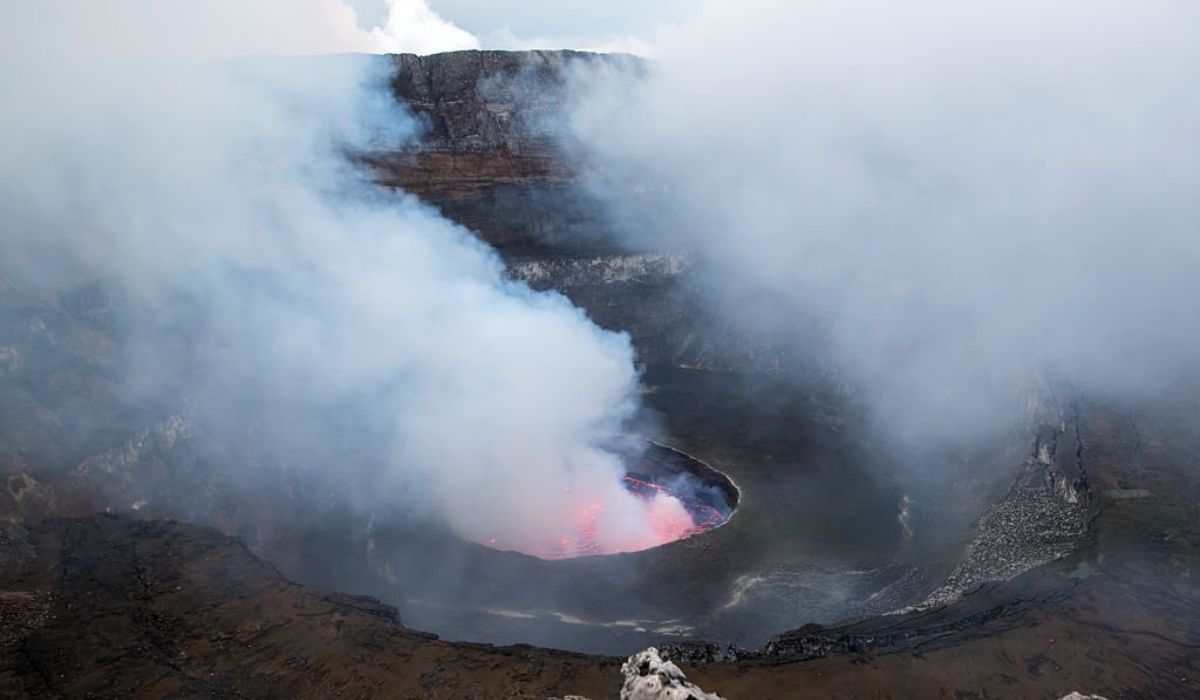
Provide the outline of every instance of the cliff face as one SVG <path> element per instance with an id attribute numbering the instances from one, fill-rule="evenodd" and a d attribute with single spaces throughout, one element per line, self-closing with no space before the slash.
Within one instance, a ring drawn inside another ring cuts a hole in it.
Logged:
<path id="1" fill-rule="evenodd" d="M 598 208 L 577 181 L 578 171 L 560 146 L 562 116 L 569 97 L 566 80 L 570 71 L 600 61 L 635 65 L 636 58 L 558 51 L 505 52 L 501 51 L 468 51 L 429 56 L 401 55 L 389 57 L 396 74 L 391 83 L 396 98 L 410 109 L 425 127 L 422 138 L 402 151 L 371 154 L 370 159 L 381 183 L 416 194 L 502 250 L 549 247 L 569 251 L 603 248 L 608 245 L 599 231 Z"/>
<path id="2" fill-rule="evenodd" d="M 601 55 L 569 51 L 464 51 L 424 56 L 401 54 L 390 57 L 395 74 L 391 83 L 395 96 L 424 119 L 428 129 L 419 143 L 419 150 L 462 155 L 469 154 L 496 155 L 502 152 L 518 158 L 558 157 L 555 135 L 560 114 L 565 105 L 568 73 L 574 67 L 601 61 L 636 62 L 633 58 L 616 59 Z"/>

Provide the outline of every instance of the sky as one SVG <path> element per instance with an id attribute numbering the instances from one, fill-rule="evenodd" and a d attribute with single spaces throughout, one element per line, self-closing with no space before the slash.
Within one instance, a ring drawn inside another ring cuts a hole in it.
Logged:
<path id="1" fill-rule="evenodd" d="M 431 0 L 431 7 L 447 20 L 479 37 L 485 45 L 501 48 L 541 45 L 546 48 L 610 48 L 646 49 L 661 29 L 691 18 L 702 4 L 700 0 L 609 0 L 602 2 L 586 0 Z"/>
<path id="2" fill-rule="evenodd" d="M 159 0 L 123 0 L 103 3 L 60 0 L 49 2 L 15 4 L 5 8 L 10 20 L 0 27 L 0 58 L 38 55 L 55 46 L 70 46 L 77 54 L 106 58 L 221 58 L 265 54 L 280 55 L 346 53 L 428 53 L 477 48 L 516 49 L 549 48 L 632 52 L 649 56 L 662 30 L 687 20 L 702 4 L 699 0 L 666 0 L 654 3 L 613 0 L 606 2 L 531 0 L 210 0 L 203 2 L 163 2 Z M 162 30 L 142 31 L 149 22 Z"/>
<path id="3" fill-rule="evenodd" d="M 585 50 L 626 51 L 645 54 L 652 53 L 655 40 L 661 30 L 692 18 L 703 4 L 702 0 L 658 0 L 651 2 L 636 0 L 608 0 L 602 3 L 591 0 L 428 0 L 426 7 L 446 23 L 471 34 L 482 48 L 520 49 L 531 48 L 569 48 Z M 402 1 L 389 3 L 384 0 L 346 0 L 354 9 L 361 27 L 367 30 L 387 25 L 388 7 L 405 7 L 420 3 Z M 460 48 L 449 41 L 448 48 Z"/>

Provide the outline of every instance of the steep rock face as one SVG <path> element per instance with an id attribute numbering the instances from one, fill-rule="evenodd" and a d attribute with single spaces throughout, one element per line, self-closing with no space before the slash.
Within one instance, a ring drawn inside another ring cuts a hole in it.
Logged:
<path id="1" fill-rule="evenodd" d="M 391 84 L 397 99 L 408 107 L 425 128 L 420 138 L 401 151 L 371 154 L 369 158 L 382 184 L 403 189 L 440 208 L 447 216 L 480 234 L 486 241 L 502 248 L 552 247 L 565 251 L 606 247 L 597 207 L 577 181 L 577 169 L 560 147 L 563 111 L 568 99 L 566 79 L 570 71 L 585 64 L 602 61 L 631 63 L 637 59 L 566 51 L 464 51 L 430 56 L 398 55 L 390 58 L 395 74 Z"/>
<path id="2" fill-rule="evenodd" d="M 573 63 L 613 60 L 601 55 L 571 51 L 463 51 L 423 56 L 404 54 L 392 56 L 395 73 L 392 83 L 396 96 L 423 118 L 428 128 L 420 142 L 420 150 L 441 153 L 495 156 L 506 153 L 521 158 L 559 158 L 554 131 L 564 104 L 567 73 Z M 563 169 L 560 162 L 554 168 Z"/>
<path id="3" fill-rule="evenodd" d="M 1087 533 L 1088 509 L 1080 500 L 1089 498 L 1087 492 L 1072 491 L 1070 496 L 1064 496 L 1056 486 L 1057 465 L 1053 462 L 1041 462 L 1035 456 L 1028 459 L 1016 481 L 1004 497 L 990 507 L 980 520 L 976 537 L 944 585 L 932 593 L 917 609 L 925 609 L 955 601 L 963 592 L 984 582 L 1009 579 L 1041 565 L 1067 556 L 1081 544 Z"/>

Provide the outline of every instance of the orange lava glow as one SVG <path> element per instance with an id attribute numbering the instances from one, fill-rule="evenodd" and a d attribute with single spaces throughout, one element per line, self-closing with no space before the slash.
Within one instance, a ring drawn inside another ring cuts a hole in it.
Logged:
<path id="1" fill-rule="evenodd" d="M 603 502 L 592 503 L 578 511 L 571 531 L 546 550 L 530 553 L 545 559 L 557 559 L 638 551 L 659 546 L 711 530 L 723 524 L 725 517 L 720 510 L 692 496 L 652 482 L 625 475 L 624 480 L 626 489 L 645 503 L 649 535 L 632 542 L 626 542 L 618 547 L 605 547 L 601 529 L 606 508 Z"/>

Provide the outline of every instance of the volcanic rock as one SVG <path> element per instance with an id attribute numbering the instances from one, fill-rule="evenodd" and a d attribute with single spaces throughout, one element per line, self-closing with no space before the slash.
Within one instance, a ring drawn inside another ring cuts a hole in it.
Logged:
<path id="1" fill-rule="evenodd" d="M 563 249 L 584 249 L 607 245 L 597 230 L 602 226 L 599 208 L 577 181 L 578 169 L 562 150 L 564 113 L 569 95 L 566 80 L 571 70 L 601 62 L 635 65 L 638 59 L 628 56 L 600 55 L 569 51 L 467 51 L 427 56 L 404 54 L 392 57 L 395 72 L 392 87 L 398 100 L 407 106 L 425 127 L 421 136 L 402 150 L 368 154 L 380 183 L 405 190 L 440 208 L 445 215 L 480 234 L 486 241 L 504 248 L 554 246 Z"/>
<path id="2" fill-rule="evenodd" d="M 689 682 L 683 672 L 673 663 L 662 659 L 657 649 L 652 647 L 631 657 L 622 665 L 621 672 L 625 679 L 621 692 L 621 700 L 724 700 L 716 693 L 707 693 L 695 685 Z"/>

